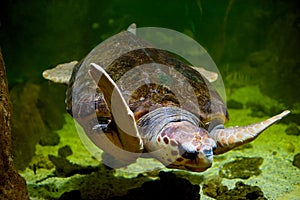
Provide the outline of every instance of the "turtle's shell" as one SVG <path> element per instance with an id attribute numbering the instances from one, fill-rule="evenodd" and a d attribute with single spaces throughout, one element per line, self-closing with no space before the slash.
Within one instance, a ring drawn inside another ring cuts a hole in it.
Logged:
<path id="1" fill-rule="evenodd" d="M 170 168 L 187 169 L 191 171 L 203 171 L 211 166 L 213 153 L 220 154 L 230 150 L 244 143 L 252 141 L 265 129 L 289 113 L 289 110 L 260 123 L 242 127 L 232 127 L 224 129 L 223 125 L 228 119 L 228 114 L 224 102 L 205 76 L 212 80 L 208 71 L 196 69 L 172 54 L 162 49 L 156 48 L 135 35 L 133 31 L 125 31 L 110 38 L 96 47 L 78 64 L 73 69 L 72 75 L 69 80 L 62 74 L 72 68 L 76 64 L 73 62 L 58 66 L 56 70 L 44 71 L 43 76 L 47 79 L 69 83 L 66 101 L 67 109 L 85 131 L 85 135 L 98 147 L 111 156 L 102 156 L 103 163 L 113 168 L 127 165 L 134 162 L 143 153 L 149 153 L 142 156 L 152 156 Z"/>
<path id="2" fill-rule="evenodd" d="M 224 123 L 228 118 L 227 110 L 220 96 L 205 77 L 204 77 L 196 70 L 164 50 L 155 48 L 129 31 L 124 31 L 106 40 L 93 49 L 74 69 L 69 84 L 66 101 L 68 111 L 81 125 L 90 139 L 99 147 L 110 154 L 117 159 L 122 160 L 127 164 L 135 161 L 140 154 L 143 147 L 140 140 L 146 135 L 137 135 L 132 137 L 120 132 L 118 125 L 113 123 L 114 117 L 104 99 L 105 99 L 101 91 L 111 90 L 104 85 L 98 86 L 88 73 L 91 63 L 95 63 L 103 68 L 117 85 L 121 92 L 123 97 L 134 115 L 136 123 L 144 115 L 160 107 L 172 106 L 176 106 L 192 113 L 199 118 L 200 124 L 203 128 L 210 129 L 214 127 L 217 123 Z M 99 134 L 96 137 L 93 131 L 103 124 L 109 124 L 111 132 L 106 133 L 106 137 L 115 145 L 119 147 L 118 151 L 111 145 L 106 143 L 109 142 Z M 134 155 L 127 152 L 134 152 Z"/>
<path id="3" fill-rule="evenodd" d="M 191 112 L 197 116 L 203 124 L 203 126 L 207 126 L 212 119 L 218 119 L 219 123 L 224 123 L 228 118 L 228 114 L 225 106 L 220 96 L 208 81 L 197 71 L 185 63 L 164 50 L 154 48 L 154 47 L 130 32 L 124 31 L 114 36 L 103 42 L 96 47 L 74 68 L 67 93 L 67 110 L 76 117 L 84 117 L 94 113 L 96 108 L 98 120 L 110 117 L 110 113 L 103 99 L 103 95 L 87 72 L 92 62 L 97 64 L 106 70 L 106 71 L 117 84 L 130 108 L 134 112 L 136 120 L 150 111 L 162 106 L 177 106 Z"/>

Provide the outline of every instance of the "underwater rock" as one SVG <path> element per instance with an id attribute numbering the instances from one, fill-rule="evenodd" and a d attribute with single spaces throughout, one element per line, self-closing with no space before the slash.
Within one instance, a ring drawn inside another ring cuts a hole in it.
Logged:
<path id="1" fill-rule="evenodd" d="M 64 102 L 65 94 L 65 86 L 59 85 L 52 85 L 47 82 L 43 82 L 40 84 L 40 88 L 37 105 L 41 116 L 48 131 L 43 132 L 40 139 L 39 144 L 43 146 L 56 146 L 59 142 L 59 135 L 54 131 L 62 128 L 65 121 L 64 115 L 65 111 L 65 106 Z"/>
<path id="2" fill-rule="evenodd" d="M 291 123 L 285 131 L 287 135 L 294 135 L 299 136 L 300 134 L 300 130 L 295 123 L 292 123 L 292 125 Z"/>
<path id="3" fill-rule="evenodd" d="M 65 92 L 66 88 L 64 85 L 54 84 L 49 84 L 49 82 L 44 81 L 40 84 L 40 89 L 38 99 L 37 106 L 40 112 L 40 114 L 46 126 L 49 130 L 58 130 L 62 128 L 64 123 L 65 123 L 65 119 L 63 114 L 66 112 L 65 109 L 65 102 L 64 104 L 65 96 Z"/>
<path id="4" fill-rule="evenodd" d="M 72 163 L 66 158 L 67 156 L 72 154 L 71 148 L 67 146 L 63 146 L 65 147 L 62 147 L 58 150 L 59 154 L 59 156 L 57 157 L 53 155 L 48 155 L 49 160 L 52 162 L 56 169 L 54 173 L 55 176 L 60 177 L 67 177 L 72 176 L 75 174 L 89 174 L 99 169 L 99 167 L 86 166 L 82 166 L 77 164 Z"/>
<path id="5" fill-rule="evenodd" d="M 231 99 L 227 101 L 227 107 L 233 109 L 243 109 L 243 104 L 242 103 L 232 99 Z"/>
<path id="6" fill-rule="evenodd" d="M 72 155 L 73 152 L 72 151 L 69 145 L 66 145 L 64 146 L 60 148 L 59 147 L 58 154 L 61 158 L 62 157 L 66 158 L 67 156 Z"/>
<path id="7" fill-rule="evenodd" d="M 19 175 L 17 171 L 14 166 L 13 158 L 12 153 L 12 131 L 11 133 L 12 127 L 12 111 L 11 102 L 9 97 L 8 84 L 6 77 L 6 72 L 4 62 L 2 55 L 1 48 L 0 51 L 0 110 L 0 169 L 0 200 L 18 200 L 20 199 L 25 200 L 29 199 L 25 179 Z"/>
<path id="8" fill-rule="evenodd" d="M 55 167 L 54 166 L 53 164 L 48 158 L 41 154 L 34 156 L 29 164 L 28 168 L 31 169 L 34 173 L 35 174 L 39 173 L 36 171 L 39 169 L 47 169 L 49 170 Z"/>
<path id="9" fill-rule="evenodd" d="M 216 198 L 222 194 L 228 191 L 228 187 L 221 184 L 221 180 L 222 181 L 219 177 L 207 179 L 203 184 L 202 188 L 203 192 L 203 194 L 213 198 Z"/>
<path id="10" fill-rule="evenodd" d="M 285 144 L 285 148 L 287 152 L 292 153 L 296 152 L 295 151 L 295 147 L 296 148 L 294 144 L 291 142 L 289 142 Z"/>
<path id="11" fill-rule="evenodd" d="M 53 131 L 61 128 L 65 120 L 63 114 L 65 111 L 65 107 L 63 99 L 65 95 L 58 95 L 60 89 L 64 93 L 65 88 L 50 87 L 48 83 L 41 84 L 29 83 L 30 82 L 22 84 L 16 85 L 11 89 L 10 94 L 13 106 L 12 129 L 12 133 L 15 162 L 17 169 L 24 170 L 30 161 L 35 152 L 35 145 L 38 143 L 43 146 L 51 145 L 51 146 L 59 144 L 59 135 Z M 61 99 L 63 103 L 60 103 Z"/>
<path id="12" fill-rule="evenodd" d="M 39 141 L 42 133 L 47 131 L 44 123 L 42 118 L 36 105 L 37 105 L 40 88 L 37 84 L 27 83 L 23 85 L 17 85 L 11 89 L 10 94 L 13 106 L 12 126 L 12 130 L 13 154 L 15 158 L 14 162 L 17 168 L 18 169 L 22 170 L 26 168 L 35 152 L 35 146 Z"/>
<path id="13" fill-rule="evenodd" d="M 300 153 L 299 153 L 295 155 L 293 161 L 293 166 L 294 166 L 300 169 Z"/>
<path id="14" fill-rule="evenodd" d="M 54 132 L 46 131 L 44 132 L 43 132 L 39 141 L 39 144 L 42 146 L 54 146 L 58 144 L 60 140 L 60 138 L 58 134 Z"/>
<path id="15" fill-rule="evenodd" d="M 156 180 L 143 183 L 141 187 L 129 190 L 128 194 L 124 196 L 109 198 L 109 200 L 121 200 L 142 199 L 146 200 L 161 199 L 165 199 L 165 200 L 169 199 L 192 200 L 200 200 L 200 186 L 191 184 L 187 179 L 182 178 L 178 178 L 171 172 L 165 172 L 161 171 L 159 174 L 160 180 Z"/>
<path id="16" fill-rule="evenodd" d="M 220 169 L 219 173 L 220 177 L 223 177 L 229 179 L 241 178 L 242 179 L 247 179 L 254 175 L 258 175 L 261 174 L 261 169 L 260 171 L 259 167 L 263 162 L 263 158 L 259 157 L 251 157 L 253 158 L 241 157 L 243 158 L 239 158 L 231 162 L 224 164 L 222 168 Z"/>
<path id="17" fill-rule="evenodd" d="M 235 188 L 232 189 L 220 194 L 220 195 L 215 198 L 218 200 L 232 200 L 236 199 L 255 200 L 266 200 L 268 199 L 264 197 L 264 194 L 261 189 L 257 186 L 253 186 L 247 185 L 240 181 L 236 183 Z"/>
<path id="18" fill-rule="evenodd" d="M 285 119 L 281 120 L 284 122 L 285 121 L 294 123 L 300 126 L 300 113 L 291 113 L 289 117 Z"/>

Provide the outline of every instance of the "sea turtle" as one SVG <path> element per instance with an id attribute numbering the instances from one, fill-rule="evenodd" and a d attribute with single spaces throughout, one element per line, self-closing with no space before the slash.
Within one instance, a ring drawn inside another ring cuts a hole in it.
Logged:
<path id="1" fill-rule="evenodd" d="M 212 165 L 213 155 L 221 154 L 253 140 L 264 130 L 288 114 L 288 110 L 262 122 L 243 127 L 234 127 L 224 128 L 224 124 L 229 119 L 226 107 L 222 99 L 210 82 L 216 78 L 215 74 L 199 68 L 192 67 L 168 52 L 154 47 L 136 35 L 135 25 L 131 25 L 130 28 L 106 40 L 94 48 L 82 61 L 63 64 L 43 72 L 43 77 L 52 81 L 68 84 L 66 95 L 67 110 L 83 128 L 87 136 L 101 149 L 119 161 L 118 167 L 135 162 L 138 157 L 142 156 L 155 158 L 168 167 L 198 172 L 204 171 Z"/>

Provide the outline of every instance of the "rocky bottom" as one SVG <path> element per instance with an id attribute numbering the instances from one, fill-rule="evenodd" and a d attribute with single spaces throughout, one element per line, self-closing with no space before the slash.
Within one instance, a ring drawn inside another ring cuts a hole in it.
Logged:
<path id="1" fill-rule="evenodd" d="M 219 199 L 284 199 L 295 200 L 300 198 L 300 172 L 299 166 L 300 142 L 295 123 L 289 124 L 288 118 L 268 129 L 254 141 L 237 149 L 221 155 L 215 156 L 213 166 L 204 172 L 200 173 L 195 173 L 179 170 L 167 169 L 154 159 L 138 159 L 136 163 L 120 169 L 111 169 L 101 164 L 97 159 L 101 157 L 100 152 L 92 154 L 84 147 L 75 127 L 73 119 L 66 114 L 63 128 L 55 132 L 59 137 L 59 142 L 55 145 L 46 145 L 42 143 L 35 144 L 35 152 L 27 166 L 20 173 L 26 180 L 29 193 L 31 199 L 81 199 L 85 200 L 94 199 L 168 199 L 200 199 L 204 200 Z M 248 104 L 249 108 L 242 109 L 246 102 L 242 102 L 235 108 L 229 108 L 231 120 L 227 126 L 242 125 L 250 124 L 268 118 L 269 114 L 263 113 L 257 117 L 253 104 Z M 255 92 L 255 88 L 247 89 L 243 88 L 233 94 L 232 98 L 236 101 L 242 96 L 250 96 L 261 99 L 266 99 Z M 25 144 L 21 149 L 26 149 Z M 254 92 L 249 95 L 249 91 Z"/>

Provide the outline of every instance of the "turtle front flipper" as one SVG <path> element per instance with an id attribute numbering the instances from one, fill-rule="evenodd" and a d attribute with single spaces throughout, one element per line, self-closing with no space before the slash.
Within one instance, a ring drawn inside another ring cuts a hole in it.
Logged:
<path id="1" fill-rule="evenodd" d="M 241 145 L 249 142 L 253 140 L 259 136 L 264 130 L 278 121 L 291 112 L 287 110 L 279 114 L 259 123 L 254 124 L 242 127 L 230 127 L 225 129 L 220 126 L 216 126 L 209 134 L 209 136 L 217 142 L 217 147 L 214 151 L 214 154 L 221 154 Z"/>
<path id="2" fill-rule="evenodd" d="M 96 83 L 99 88 L 103 94 L 108 107 L 111 113 L 112 118 L 107 130 L 106 129 L 105 133 L 112 143 L 111 145 L 107 144 L 104 147 L 101 143 L 100 147 L 112 156 L 117 159 L 130 163 L 135 161 L 140 155 L 143 149 L 142 141 L 137 128 L 133 113 L 128 106 L 125 101 L 122 95 L 120 90 L 116 84 L 102 67 L 94 63 L 92 63 L 90 67 L 89 73 L 92 78 Z M 99 132 L 102 131 L 100 126 Z"/>

